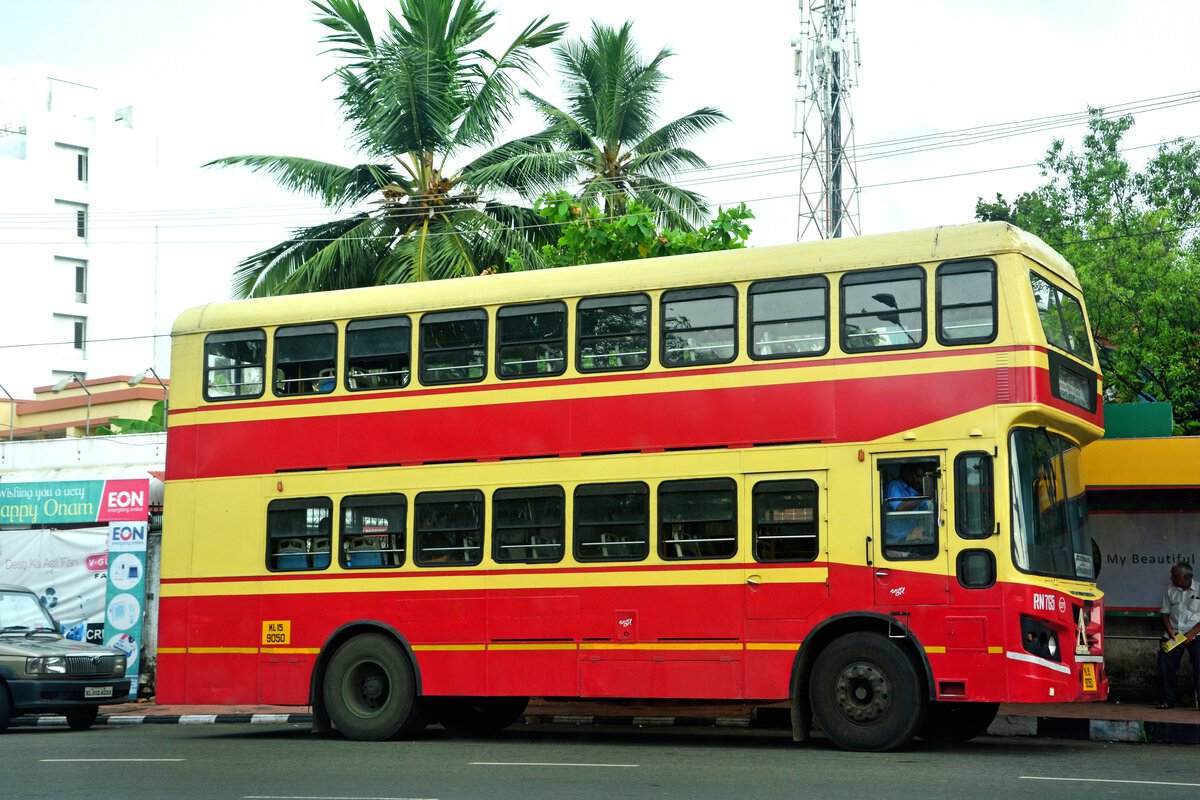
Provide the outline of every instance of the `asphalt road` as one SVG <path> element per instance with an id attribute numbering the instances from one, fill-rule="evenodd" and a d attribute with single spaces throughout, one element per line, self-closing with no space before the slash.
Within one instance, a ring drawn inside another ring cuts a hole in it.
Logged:
<path id="1" fill-rule="evenodd" d="M 1040 800 L 1091 798 L 1193 798 L 1200 787 L 1200 771 L 1193 748 L 1179 745 L 1115 744 L 1040 739 L 984 738 L 955 749 L 916 745 L 900 753 L 863 755 L 836 751 L 823 741 L 795 746 L 784 733 L 740 730 L 614 729 L 549 726 L 517 729 L 489 739 L 452 739 L 435 728 L 415 742 L 363 743 L 310 735 L 305 725 L 108 725 L 81 733 L 56 728 L 15 728 L 0 737 L 0 797 L 11 800 L 72 797 L 87 800 L 298 800 L 434 798 L 441 800 L 560 800 L 564 798 L 686 798 L 693 800 L 744 798 L 902 798 L 974 800 L 1035 796 Z"/>

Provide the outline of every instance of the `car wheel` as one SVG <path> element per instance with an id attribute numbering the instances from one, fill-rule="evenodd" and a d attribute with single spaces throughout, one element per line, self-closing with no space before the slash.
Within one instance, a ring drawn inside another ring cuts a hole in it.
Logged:
<path id="1" fill-rule="evenodd" d="M 71 708 L 65 714 L 68 726 L 72 730 L 81 731 L 89 729 L 95 721 L 98 715 L 98 706 Z"/>
<path id="2" fill-rule="evenodd" d="M 11 716 L 11 703 L 6 685 L 0 681 L 0 733 L 6 732 Z"/>

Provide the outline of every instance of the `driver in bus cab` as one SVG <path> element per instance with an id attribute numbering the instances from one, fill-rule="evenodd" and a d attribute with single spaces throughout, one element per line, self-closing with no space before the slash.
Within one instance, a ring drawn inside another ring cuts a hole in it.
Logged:
<path id="1" fill-rule="evenodd" d="M 923 480 L 927 472 L 923 466 L 913 461 L 902 464 L 898 477 L 891 480 L 885 486 L 886 509 L 889 513 L 886 521 L 885 542 L 885 553 L 890 557 L 902 557 L 915 555 L 910 551 L 901 548 L 906 544 L 928 544 L 932 541 L 925 527 L 926 518 L 922 515 L 893 515 L 892 512 L 924 511 L 932 510 L 929 499 L 923 495 Z"/>

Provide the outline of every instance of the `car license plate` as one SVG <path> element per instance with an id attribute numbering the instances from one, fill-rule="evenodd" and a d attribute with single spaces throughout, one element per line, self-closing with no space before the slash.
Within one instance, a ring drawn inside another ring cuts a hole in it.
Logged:
<path id="1" fill-rule="evenodd" d="M 1085 663 L 1081 665 L 1082 669 L 1082 687 L 1084 691 L 1093 692 L 1098 690 L 1097 684 L 1095 663 Z"/>
<path id="2" fill-rule="evenodd" d="M 113 687 L 109 686 L 103 687 L 85 687 L 83 694 L 85 699 L 106 698 L 111 698 L 113 695 Z"/>

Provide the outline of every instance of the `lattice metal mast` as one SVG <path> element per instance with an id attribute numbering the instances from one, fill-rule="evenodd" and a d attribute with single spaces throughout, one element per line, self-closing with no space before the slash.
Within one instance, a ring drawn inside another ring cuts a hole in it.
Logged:
<path id="1" fill-rule="evenodd" d="M 859 191 L 854 152 L 854 135 L 849 92 L 856 83 L 860 60 L 854 20 L 856 0 L 800 0 L 800 34 L 793 42 L 798 91 L 794 134 L 801 139 L 803 158 L 801 172 L 797 241 L 815 229 L 822 239 L 859 234 Z"/>

